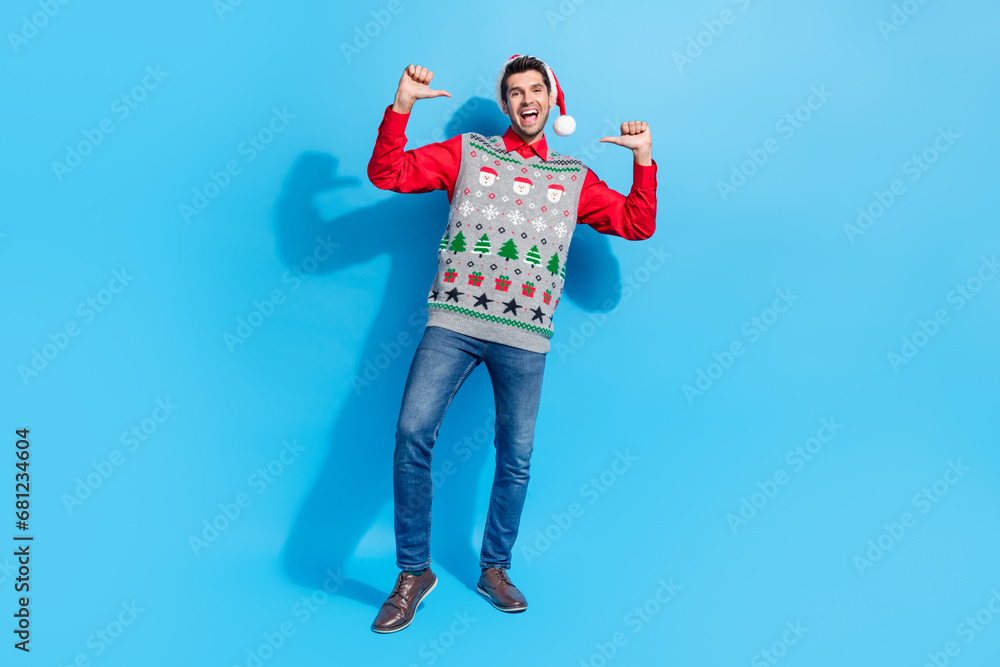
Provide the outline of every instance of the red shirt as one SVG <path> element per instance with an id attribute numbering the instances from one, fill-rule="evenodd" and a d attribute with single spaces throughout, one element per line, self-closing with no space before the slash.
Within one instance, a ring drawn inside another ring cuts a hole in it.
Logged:
<path id="1" fill-rule="evenodd" d="M 461 156 L 461 136 L 457 135 L 443 142 L 429 144 L 412 150 L 404 150 L 406 145 L 405 128 L 410 114 L 396 113 L 389 104 L 386 109 L 367 171 L 370 180 L 377 187 L 401 193 L 419 193 L 445 189 L 450 203 L 458 175 Z M 631 240 L 642 240 L 651 237 L 655 229 L 656 199 L 656 164 L 654 160 L 652 165 L 644 166 L 633 162 L 633 185 L 627 197 L 611 189 L 588 168 L 579 201 L 577 222 L 591 226 L 599 232 L 618 236 Z M 507 151 L 529 158 L 534 154 L 548 161 L 549 151 L 544 137 L 529 146 L 509 127 L 502 137 Z"/>

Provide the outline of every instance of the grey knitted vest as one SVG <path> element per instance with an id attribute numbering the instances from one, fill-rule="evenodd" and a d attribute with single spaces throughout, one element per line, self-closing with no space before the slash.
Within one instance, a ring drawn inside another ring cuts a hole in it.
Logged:
<path id="1" fill-rule="evenodd" d="M 547 354 L 553 332 L 553 317 L 563 289 L 567 253 L 576 224 L 578 204 L 587 168 L 580 160 L 549 151 L 549 162 L 535 155 L 525 159 L 516 152 L 507 152 L 502 137 L 466 133 L 462 136 L 462 155 L 445 234 L 440 243 L 438 268 L 428 299 L 428 326 L 441 326 L 473 337 Z"/>

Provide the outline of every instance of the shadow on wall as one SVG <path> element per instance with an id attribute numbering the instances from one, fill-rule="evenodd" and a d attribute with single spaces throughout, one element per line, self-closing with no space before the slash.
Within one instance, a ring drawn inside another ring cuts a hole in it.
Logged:
<path id="1" fill-rule="evenodd" d="M 367 179 L 337 177 L 338 159 L 328 154 L 311 152 L 300 154 L 287 177 L 275 211 L 279 253 L 287 266 L 295 265 L 312 253 L 319 235 L 340 245 L 317 271 L 336 275 L 339 269 L 366 262 L 386 252 L 391 258 L 387 287 L 353 374 L 362 377 L 376 375 L 368 384 L 353 385 L 349 376 L 330 380 L 353 386 L 333 424 L 328 455 L 294 522 L 282 553 L 283 566 L 292 580 L 311 589 L 322 586 L 328 571 L 348 573 L 345 564 L 386 504 L 392 502 L 392 467 L 396 423 L 409 366 L 427 320 L 426 298 L 437 267 L 437 249 L 447 224 L 449 204 L 445 193 L 396 194 L 372 206 L 358 209 L 332 220 L 322 220 L 313 203 L 314 196 L 328 190 L 367 183 Z M 432 554 L 436 568 L 446 569 L 473 589 L 479 576 L 479 552 L 473 549 L 472 537 L 480 527 L 474 525 L 474 493 L 493 438 L 493 398 L 488 373 L 476 368 L 448 408 L 436 446 L 433 467 L 436 472 L 449 460 L 448 474 L 436 474 L 434 483 Z M 587 311 L 597 311 L 606 300 L 618 304 L 620 271 L 607 238 L 585 225 L 579 225 L 569 248 L 565 296 Z M 489 136 L 502 134 L 510 124 L 490 100 L 472 97 L 457 111 L 445 128 L 447 138 L 470 130 Z M 348 577 L 336 593 L 379 607 L 388 593 Z M 410 341 L 386 367 L 385 346 L 391 349 L 403 331 L 410 336 Z M 331 331 L 337 331 L 336 321 L 356 318 L 354 314 L 329 307 Z M 343 284 L 335 279 L 326 282 L 332 294 Z M 394 554 L 386 564 L 393 579 L 396 575 Z M 374 375 L 370 362 L 382 354 L 382 362 Z M 320 301 L 315 308 L 322 309 L 330 305 Z"/>

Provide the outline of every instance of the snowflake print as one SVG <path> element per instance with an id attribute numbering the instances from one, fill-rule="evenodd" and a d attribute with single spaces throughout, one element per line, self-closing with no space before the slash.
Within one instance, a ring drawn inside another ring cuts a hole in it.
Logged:
<path id="1" fill-rule="evenodd" d="M 466 199 L 459 208 L 461 215 L 468 216 L 474 208 Z"/>
<path id="2" fill-rule="evenodd" d="M 508 216 L 511 223 L 515 225 L 519 225 L 524 219 L 522 215 L 519 210 L 513 210 Z"/>
<path id="3" fill-rule="evenodd" d="M 547 227 L 546 223 L 543 220 L 535 219 L 530 223 L 533 225 L 536 232 L 540 232 Z"/>
<path id="4" fill-rule="evenodd" d="M 568 233 L 568 229 L 564 223 L 561 222 L 553 228 L 560 239 Z"/>
<path id="5" fill-rule="evenodd" d="M 491 203 L 487 208 L 481 210 L 481 213 L 490 221 L 500 213 L 498 209 Z"/>

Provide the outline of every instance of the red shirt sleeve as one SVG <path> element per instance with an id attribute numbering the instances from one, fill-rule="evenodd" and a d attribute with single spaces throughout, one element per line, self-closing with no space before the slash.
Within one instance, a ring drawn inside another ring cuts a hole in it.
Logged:
<path id="1" fill-rule="evenodd" d="M 457 135 L 443 142 L 434 143 L 408 151 L 404 150 L 406 145 L 405 128 L 410 114 L 396 113 L 389 104 L 380 125 L 374 149 L 367 170 L 369 179 L 376 187 L 402 193 L 421 193 L 441 189 L 446 190 L 449 202 L 452 198 L 454 185 L 457 180 L 461 155 L 461 136 Z"/>
<path id="2" fill-rule="evenodd" d="M 627 197 L 609 188 L 593 171 L 588 169 L 580 197 L 578 209 L 578 222 L 590 225 L 600 233 L 615 235 L 631 240 L 642 240 L 650 238 L 655 231 L 656 203 L 656 162 L 648 166 L 639 165 L 633 161 L 633 185 Z"/>

